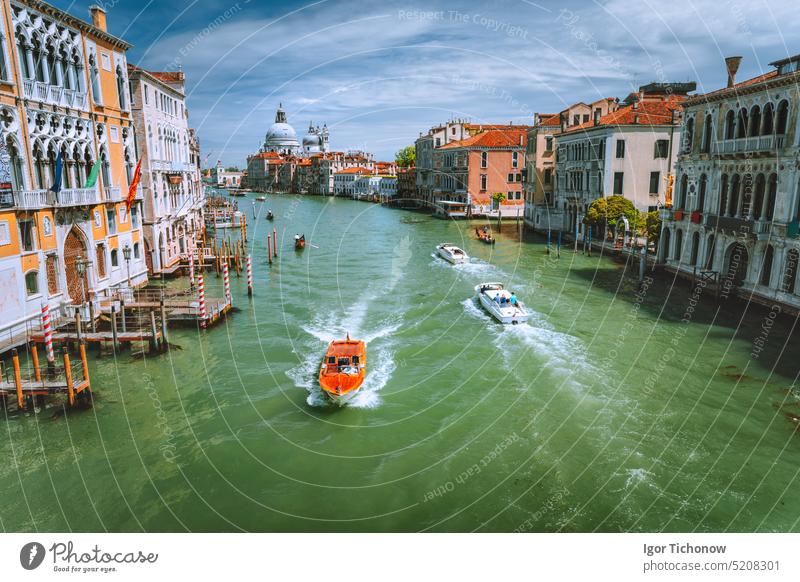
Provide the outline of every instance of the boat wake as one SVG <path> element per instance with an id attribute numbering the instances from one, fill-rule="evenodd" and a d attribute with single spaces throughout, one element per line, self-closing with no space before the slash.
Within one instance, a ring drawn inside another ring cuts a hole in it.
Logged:
<path id="1" fill-rule="evenodd" d="M 577 337 L 556 331 L 545 315 L 528 308 L 531 314 L 528 322 L 517 325 L 500 325 L 488 314 L 484 311 L 476 298 L 472 297 L 461 302 L 466 313 L 485 322 L 489 331 L 494 337 L 493 341 L 508 367 L 512 368 L 524 357 L 523 352 L 532 353 L 540 362 L 539 369 L 546 370 L 548 375 L 554 375 L 563 381 L 563 386 L 582 392 L 589 385 L 604 381 L 605 375 L 599 367 L 592 363 L 591 356 L 582 341 Z M 532 379 L 523 374 L 526 383 Z"/>

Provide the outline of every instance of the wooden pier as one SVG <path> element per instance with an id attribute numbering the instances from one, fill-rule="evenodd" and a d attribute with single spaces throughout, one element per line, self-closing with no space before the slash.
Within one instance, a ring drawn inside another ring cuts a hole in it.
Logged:
<path id="1" fill-rule="evenodd" d="M 32 403 L 36 398 L 62 394 L 66 395 L 68 405 L 73 406 L 78 401 L 86 399 L 91 400 L 91 385 L 87 362 L 85 344 L 79 344 L 80 361 L 73 362 L 65 348 L 61 357 L 45 363 L 44 367 L 40 366 L 39 354 L 36 345 L 31 346 L 30 363 L 23 368 L 17 349 L 12 350 L 12 364 L 10 369 L 4 368 L 0 377 L 0 405 L 6 406 L 9 396 L 15 397 L 18 409 L 23 411 L 28 403 Z"/>

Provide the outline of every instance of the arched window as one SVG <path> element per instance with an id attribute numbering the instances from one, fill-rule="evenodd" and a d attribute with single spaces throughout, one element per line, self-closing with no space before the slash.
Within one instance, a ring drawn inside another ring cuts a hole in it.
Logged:
<path id="1" fill-rule="evenodd" d="M 765 250 L 760 279 L 760 283 L 765 286 L 770 286 L 771 274 L 774 252 L 772 245 L 767 245 Z"/>
<path id="2" fill-rule="evenodd" d="M 96 103 L 102 104 L 102 93 L 100 88 L 99 73 L 95 55 L 91 54 L 89 58 L 90 76 L 91 85 L 93 98 Z"/>
<path id="3" fill-rule="evenodd" d="M 743 108 L 739 110 L 737 126 L 737 131 L 736 138 L 743 138 L 747 137 L 748 122 L 748 118 L 749 118 L 747 109 Z"/>
<path id="4" fill-rule="evenodd" d="M 776 135 L 785 135 L 787 131 L 788 119 L 788 101 L 782 100 L 778 106 L 777 112 L 776 131 Z"/>
<path id="5" fill-rule="evenodd" d="M 679 190 L 678 209 L 684 209 L 686 204 L 688 189 L 688 174 L 683 174 L 681 178 Z"/>
<path id="6" fill-rule="evenodd" d="M 761 110 L 759 106 L 755 105 L 751 110 L 750 115 L 750 127 L 748 135 L 751 136 L 759 136 L 761 129 Z"/>
<path id="7" fill-rule="evenodd" d="M 707 178 L 706 174 L 702 174 L 700 178 L 698 195 L 696 209 L 697 211 L 702 212 L 704 211 L 705 202 L 707 186 Z"/>
<path id="8" fill-rule="evenodd" d="M 680 263 L 682 256 L 682 244 L 683 232 L 681 229 L 677 229 L 675 235 L 675 243 L 674 258 Z"/>
<path id="9" fill-rule="evenodd" d="M 11 138 L 7 138 L 7 148 L 9 155 L 11 177 L 14 190 L 25 190 L 24 173 L 21 158 L 19 154 L 19 151 Z"/>
<path id="10" fill-rule="evenodd" d="M 787 293 L 794 293 L 796 284 L 798 262 L 800 259 L 800 254 L 797 249 L 790 249 L 787 254 L 786 262 L 782 284 L 783 291 Z"/>
<path id="11" fill-rule="evenodd" d="M 761 127 L 761 134 L 766 136 L 772 134 L 774 130 L 774 107 L 772 103 L 767 103 L 764 107 L 762 122 Z"/>
<path id="12" fill-rule="evenodd" d="M 114 248 L 115 249 L 112 249 L 110 254 L 111 260 L 111 264 L 112 268 L 120 266 L 119 265 L 119 256 L 118 249 Z"/>
<path id="13" fill-rule="evenodd" d="M 700 236 L 699 232 L 695 231 L 692 237 L 692 244 L 690 258 L 690 266 L 695 266 L 697 263 L 700 241 Z"/>
<path id="14" fill-rule="evenodd" d="M 739 174 L 734 174 L 732 181 L 728 211 L 728 215 L 734 217 L 738 215 L 739 209 L 739 200 L 741 185 L 741 179 Z"/>
<path id="15" fill-rule="evenodd" d="M 686 124 L 684 135 L 684 142 L 683 153 L 691 153 L 693 146 L 695 123 L 694 118 L 691 117 L 687 119 Z"/>
<path id="16" fill-rule="evenodd" d="M 116 69 L 116 82 L 118 95 L 119 107 L 123 110 L 127 108 L 126 98 L 125 79 L 122 71 L 119 65 Z"/>
<path id="17" fill-rule="evenodd" d="M 711 151 L 711 147 L 713 136 L 713 122 L 712 117 L 709 113 L 705 118 L 702 142 L 702 146 L 701 148 L 703 153 L 708 153 Z"/>
<path id="18" fill-rule="evenodd" d="M 767 198 L 765 214 L 765 218 L 770 221 L 773 220 L 776 202 L 777 192 L 777 174 L 773 174 L 769 177 Z"/>
<path id="19" fill-rule="evenodd" d="M 103 183 L 103 187 L 107 189 L 107 188 L 111 187 L 110 166 L 107 155 L 105 150 L 101 150 L 100 154 L 101 166 L 100 166 L 102 177 Z"/>
<path id="20" fill-rule="evenodd" d="M 724 140 L 733 139 L 735 136 L 735 114 L 733 110 L 729 110 L 726 115 L 725 125 L 725 129 Z"/>
<path id="21" fill-rule="evenodd" d="M 719 215 L 724 215 L 727 213 L 728 195 L 728 178 L 727 174 L 723 174 L 721 177 L 719 193 Z"/>
<path id="22" fill-rule="evenodd" d="M 756 180 L 755 191 L 755 196 L 753 208 L 753 218 L 757 220 L 761 218 L 762 214 L 762 210 L 764 203 L 764 198 L 766 187 L 766 180 L 763 174 L 759 174 Z"/>

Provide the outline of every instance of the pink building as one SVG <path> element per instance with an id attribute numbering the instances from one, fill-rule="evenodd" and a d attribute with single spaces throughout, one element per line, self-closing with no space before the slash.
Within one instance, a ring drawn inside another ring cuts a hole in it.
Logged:
<path id="1" fill-rule="evenodd" d="M 514 126 L 509 128 L 488 130 L 463 140 L 452 142 L 433 151 L 434 184 L 433 195 L 435 204 L 445 201 L 462 202 L 467 203 L 472 216 L 513 217 L 522 216 L 524 204 L 523 197 L 523 172 L 528 126 Z M 494 196 L 500 192 L 506 198 L 498 203 Z"/>

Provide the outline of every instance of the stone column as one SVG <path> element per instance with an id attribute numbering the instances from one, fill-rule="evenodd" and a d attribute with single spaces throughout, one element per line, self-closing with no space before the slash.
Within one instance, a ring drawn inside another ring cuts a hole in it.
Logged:
<path id="1" fill-rule="evenodd" d="M 64 86 L 64 82 L 62 70 L 62 61 L 59 57 L 55 61 L 55 67 L 54 67 L 56 79 L 56 85 L 62 87 Z"/>
<path id="2" fill-rule="evenodd" d="M 36 79 L 36 73 L 32 50 L 30 46 L 26 46 L 24 50 L 25 56 L 26 61 L 30 79 Z"/>

